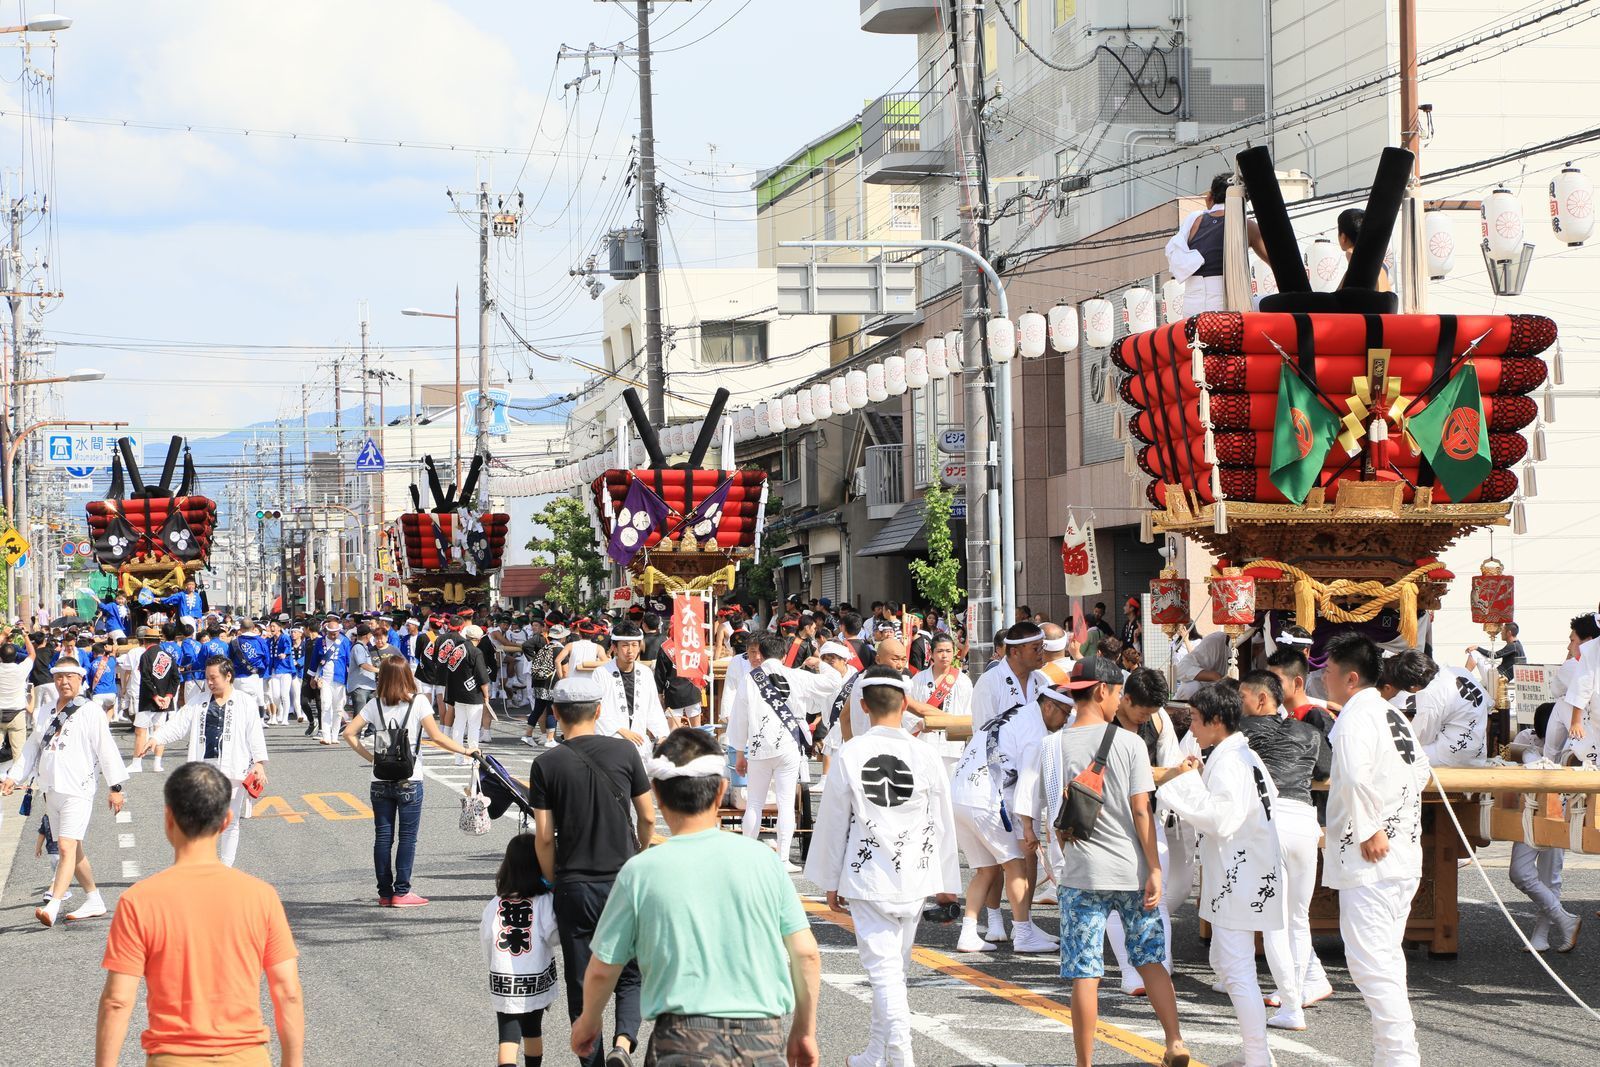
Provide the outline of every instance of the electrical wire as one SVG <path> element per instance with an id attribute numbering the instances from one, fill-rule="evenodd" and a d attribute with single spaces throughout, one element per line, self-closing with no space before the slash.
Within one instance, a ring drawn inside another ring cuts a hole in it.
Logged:
<path id="1" fill-rule="evenodd" d="M 1177 98 L 1171 109 L 1165 109 L 1157 105 L 1144 90 L 1139 78 L 1116 51 L 1103 44 L 1096 44 L 1084 61 L 1077 65 L 1059 65 L 1040 54 L 1018 29 L 1007 9 L 1007 5 L 1003 0 L 993 5 L 1019 44 L 1040 63 L 1049 69 L 1064 73 L 1074 73 L 1085 69 L 1102 52 L 1112 58 L 1128 76 L 1134 89 L 1153 112 L 1163 115 L 1172 115 L 1182 108 L 1183 102 L 1182 86 L 1172 77 L 1163 60 L 1164 77 L 1161 90 L 1157 95 L 1157 100 L 1165 97 L 1167 83 L 1172 83 L 1177 91 Z M 1150 55 L 1160 53 L 1153 45 L 1147 54 L 1146 64 Z"/>

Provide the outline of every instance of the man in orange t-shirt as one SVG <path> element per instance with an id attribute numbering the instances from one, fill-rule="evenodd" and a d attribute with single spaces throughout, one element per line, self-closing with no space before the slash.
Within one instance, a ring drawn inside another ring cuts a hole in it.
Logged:
<path id="1" fill-rule="evenodd" d="M 174 771 L 165 784 L 165 831 L 176 855 L 173 866 L 132 886 L 118 899 L 102 965 L 108 974 L 99 1005 L 95 1060 L 97 1067 L 116 1067 L 142 978 L 146 982 L 148 1026 L 140 1038 L 150 1067 L 176 1067 L 202 1063 L 215 1067 L 270 1067 L 270 1033 L 263 1020 L 259 1002 L 260 980 L 265 973 L 273 1005 L 284 1067 L 303 1067 L 304 1015 L 296 949 L 280 899 L 270 885 L 219 862 L 217 841 L 230 816 L 231 783 L 212 765 L 194 761 Z"/>

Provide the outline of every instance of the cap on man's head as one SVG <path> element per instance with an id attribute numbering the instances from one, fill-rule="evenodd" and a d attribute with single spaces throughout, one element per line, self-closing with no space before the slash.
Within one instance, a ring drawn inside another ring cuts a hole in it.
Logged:
<path id="1" fill-rule="evenodd" d="M 482 639 L 484 633 L 481 627 L 473 624 L 464 626 L 461 632 L 463 637 L 470 641 L 477 641 Z"/>
<path id="2" fill-rule="evenodd" d="M 557 704 L 580 704 L 597 703 L 603 698 L 599 685 L 590 678 L 578 677 L 569 677 L 558 680 L 552 691 L 552 701 Z"/>
<path id="3" fill-rule="evenodd" d="M 1065 686 L 1073 690 L 1089 689 L 1098 684 L 1121 685 L 1125 679 L 1124 672 L 1109 660 L 1098 656 L 1089 656 L 1075 663 Z"/>

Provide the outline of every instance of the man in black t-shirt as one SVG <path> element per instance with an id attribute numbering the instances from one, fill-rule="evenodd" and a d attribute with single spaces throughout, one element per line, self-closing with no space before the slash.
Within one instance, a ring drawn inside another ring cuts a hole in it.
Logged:
<path id="1" fill-rule="evenodd" d="M 181 683 L 180 665 L 168 644 L 177 637 L 177 623 L 165 623 L 161 632 L 164 642 L 148 644 L 138 662 L 139 686 L 139 702 L 135 717 L 135 749 L 136 753 L 148 733 L 164 723 L 168 714 L 178 710 L 177 694 Z M 165 745 L 155 748 L 153 768 L 161 772 Z M 129 774 L 143 771 L 143 757 L 136 757 L 128 766 Z M 154 637 L 147 630 L 145 636 Z"/>
<path id="2" fill-rule="evenodd" d="M 478 748 L 488 675 L 478 644 L 483 635 L 479 627 L 469 624 L 459 632 L 451 632 L 439 642 L 435 655 L 445 689 L 446 714 L 452 738 L 472 749 Z M 464 765 L 465 757 L 458 757 L 458 762 Z"/>
<path id="3" fill-rule="evenodd" d="M 656 817 L 649 780 L 637 750 L 624 739 L 598 736 L 594 731 L 602 693 L 596 681 L 585 677 L 569 677 L 556 682 L 552 697 L 565 742 L 534 761 L 528 789 L 536 821 L 536 846 L 542 870 L 554 871 L 553 903 L 562 949 L 570 1019 L 582 1013 L 584 977 L 590 957 L 590 942 L 620 868 L 630 858 L 649 844 Z M 629 961 L 615 986 L 616 1046 L 634 1051 L 641 1017 L 640 974 L 636 962 Z M 584 1064 L 600 1067 L 603 1061 L 598 1047 Z"/>

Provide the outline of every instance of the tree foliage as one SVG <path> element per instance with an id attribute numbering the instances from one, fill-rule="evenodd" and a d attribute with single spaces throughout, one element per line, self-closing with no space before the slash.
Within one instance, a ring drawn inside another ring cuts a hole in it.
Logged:
<path id="1" fill-rule="evenodd" d="M 951 533 L 953 495 L 934 478 L 927 487 L 924 498 L 924 517 L 928 550 L 926 559 L 911 559 L 909 567 L 923 601 L 931 608 L 936 608 L 944 615 L 949 616 L 965 596 L 965 590 L 958 585 L 961 562 L 955 553 Z"/>
<path id="2" fill-rule="evenodd" d="M 534 522 L 549 531 L 549 537 L 532 537 L 527 546 L 530 551 L 547 557 L 550 568 L 548 601 L 573 615 L 593 609 L 599 600 L 598 591 L 607 573 L 606 564 L 596 547 L 594 532 L 581 502 L 573 497 L 557 497 L 534 517 Z"/>

